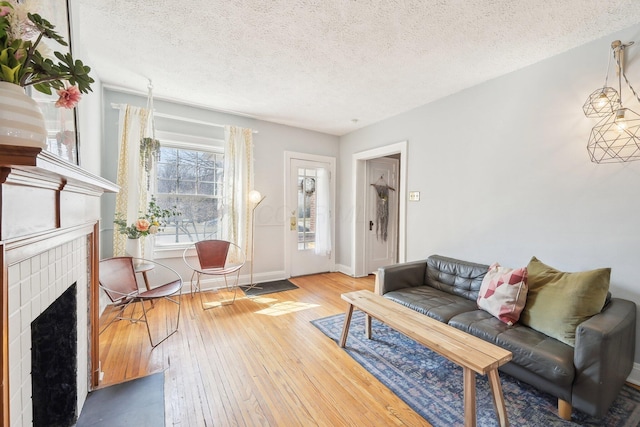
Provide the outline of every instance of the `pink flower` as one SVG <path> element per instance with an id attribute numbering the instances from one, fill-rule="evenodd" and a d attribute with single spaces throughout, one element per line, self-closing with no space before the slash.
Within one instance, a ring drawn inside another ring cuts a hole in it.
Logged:
<path id="1" fill-rule="evenodd" d="M 145 232 L 149 229 L 150 225 L 151 225 L 149 221 L 145 219 L 138 219 L 135 224 L 136 229 L 141 232 Z"/>
<path id="2" fill-rule="evenodd" d="M 21 48 L 15 51 L 14 56 L 16 60 L 19 60 L 26 56 L 26 50 Z"/>
<path id="3" fill-rule="evenodd" d="M 10 6 L 0 6 L 0 17 L 3 17 L 8 15 L 11 11 L 12 10 Z"/>
<path id="4" fill-rule="evenodd" d="M 81 99 L 81 94 L 79 90 L 76 86 L 70 86 L 67 88 L 58 90 L 57 93 L 59 95 L 59 99 L 56 101 L 55 106 L 59 108 L 62 107 L 69 109 L 74 108 Z"/>

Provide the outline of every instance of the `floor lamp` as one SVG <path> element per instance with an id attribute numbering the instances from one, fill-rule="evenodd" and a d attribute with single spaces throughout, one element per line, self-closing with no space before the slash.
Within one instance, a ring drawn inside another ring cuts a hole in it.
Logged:
<path id="1" fill-rule="evenodd" d="M 254 285 L 253 278 L 254 255 L 255 229 L 255 211 L 258 206 L 267 196 L 262 196 L 260 192 L 256 190 L 251 190 L 248 195 L 248 199 L 252 205 L 252 218 L 251 249 L 251 255 L 250 278 L 250 282 L 249 286 L 244 290 L 246 291 L 254 288 L 261 289 Z"/>

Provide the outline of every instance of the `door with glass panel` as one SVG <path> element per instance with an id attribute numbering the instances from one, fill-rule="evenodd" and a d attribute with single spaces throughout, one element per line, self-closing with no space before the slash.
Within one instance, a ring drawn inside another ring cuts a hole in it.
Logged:
<path id="1" fill-rule="evenodd" d="M 289 263 L 289 272 L 291 276 L 297 276 L 332 271 L 334 265 L 333 256 L 333 191 L 332 176 L 335 166 L 335 162 L 323 162 L 291 158 L 289 162 L 289 179 L 287 191 L 287 200 L 288 218 L 287 231 Z"/>

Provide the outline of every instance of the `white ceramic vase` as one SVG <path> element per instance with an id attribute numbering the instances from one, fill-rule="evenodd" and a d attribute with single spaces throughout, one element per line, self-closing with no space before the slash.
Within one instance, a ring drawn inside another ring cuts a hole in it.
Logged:
<path id="1" fill-rule="evenodd" d="M 137 265 L 142 257 L 141 240 L 140 238 L 135 239 L 127 238 L 125 249 L 125 254 L 134 258 L 134 265 Z"/>
<path id="2" fill-rule="evenodd" d="M 0 144 L 7 145 L 35 147 L 46 148 L 46 139 L 47 133 L 44 118 L 40 109 L 35 100 L 27 95 L 22 87 L 12 83 L 0 81 Z"/>

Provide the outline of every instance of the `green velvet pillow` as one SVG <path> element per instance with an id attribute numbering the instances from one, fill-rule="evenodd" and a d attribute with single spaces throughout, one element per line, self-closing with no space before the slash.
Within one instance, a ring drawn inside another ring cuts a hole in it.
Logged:
<path id="1" fill-rule="evenodd" d="M 559 271 L 541 262 L 533 256 L 527 267 L 529 289 L 526 303 L 520 318 L 521 323 L 571 346 L 575 346 L 575 333 L 577 326 L 585 320 L 601 311 L 604 305 L 609 287 L 610 277 L 610 268 L 605 268 L 581 272 L 569 273 Z"/>

